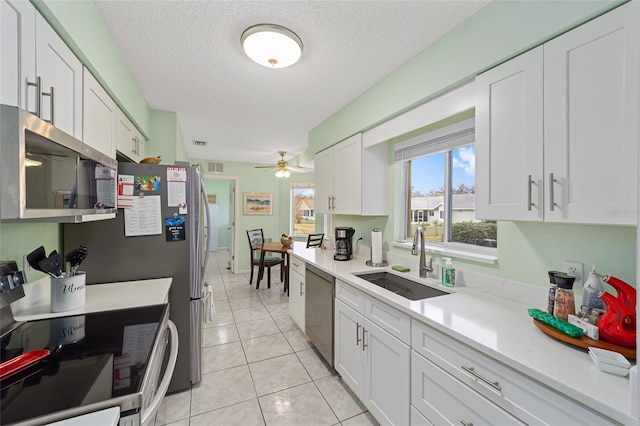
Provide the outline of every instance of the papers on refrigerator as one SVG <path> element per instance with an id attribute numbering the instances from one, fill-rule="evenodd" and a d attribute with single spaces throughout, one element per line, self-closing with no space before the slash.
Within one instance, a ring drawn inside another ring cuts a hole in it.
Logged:
<path id="1" fill-rule="evenodd" d="M 162 233 L 161 200 L 161 196 L 139 196 L 131 198 L 132 207 L 124 209 L 125 236 L 157 235 Z"/>

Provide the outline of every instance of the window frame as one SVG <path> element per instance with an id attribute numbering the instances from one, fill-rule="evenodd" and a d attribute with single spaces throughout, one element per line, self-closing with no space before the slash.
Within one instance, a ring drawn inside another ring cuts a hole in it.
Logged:
<path id="1" fill-rule="evenodd" d="M 439 153 L 445 153 L 444 210 L 439 213 L 440 219 L 444 219 L 443 243 L 425 242 L 426 251 L 487 263 L 495 263 L 497 259 L 497 248 L 478 246 L 471 244 L 450 241 L 453 212 L 452 211 L 452 151 L 472 144 L 475 146 L 475 120 L 471 118 L 397 144 L 393 147 L 396 152 L 396 162 L 401 164 L 400 193 L 402 197 L 401 203 L 402 209 L 400 228 L 400 240 L 394 243 L 394 246 L 411 248 L 413 240 L 413 235 L 408 235 L 411 224 L 412 214 L 409 209 L 411 193 L 411 186 L 412 160 Z M 405 149 L 409 151 L 411 156 L 408 158 L 404 158 Z M 455 134 L 459 135 L 457 144 Z"/>
<path id="2" fill-rule="evenodd" d="M 314 203 L 315 201 L 315 182 L 290 182 L 289 193 L 290 202 L 289 215 L 289 232 L 292 237 L 302 237 L 306 238 L 309 234 L 295 234 L 295 199 L 294 190 L 299 189 L 314 189 Z M 317 219 L 317 213 L 314 207 L 314 226 Z"/>

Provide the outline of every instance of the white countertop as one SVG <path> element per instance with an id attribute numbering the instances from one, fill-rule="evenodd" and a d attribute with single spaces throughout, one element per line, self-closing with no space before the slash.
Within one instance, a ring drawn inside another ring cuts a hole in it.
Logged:
<path id="1" fill-rule="evenodd" d="M 24 285 L 25 297 L 11 304 L 12 313 L 15 321 L 26 321 L 96 312 L 131 308 L 168 303 L 168 294 L 173 278 L 167 278 L 133 281 L 86 285 L 85 305 L 78 309 L 62 312 L 51 312 L 50 293 L 50 279 L 46 277 Z"/>
<path id="2" fill-rule="evenodd" d="M 419 278 L 417 272 L 418 257 L 411 257 L 411 271 L 403 274 L 387 268 L 377 268 L 366 266 L 364 257 L 345 262 L 333 261 L 333 250 L 306 249 L 304 244 L 296 243 L 291 254 L 312 264 L 370 295 L 379 299 L 418 320 L 454 338 L 582 404 L 587 406 L 623 424 L 637 424 L 637 419 L 630 416 L 629 379 L 600 371 L 591 360 L 587 351 L 563 344 L 543 334 L 528 315 L 527 309 L 534 307 L 546 309 L 546 299 L 537 300 L 529 305 L 491 295 L 495 288 L 486 290 L 476 284 L 459 286 L 452 289 L 442 286 L 437 278 Z M 412 301 L 392 293 L 353 275 L 355 273 L 376 270 L 390 272 L 451 293 L 451 295 L 416 301 Z M 512 287 L 503 292 L 515 292 Z M 529 288 L 523 292 L 532 292 Z"/>

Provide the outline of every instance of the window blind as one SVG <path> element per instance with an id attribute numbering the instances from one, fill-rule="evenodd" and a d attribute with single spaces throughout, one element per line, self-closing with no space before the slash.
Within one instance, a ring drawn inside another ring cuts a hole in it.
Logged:
<path id="1" fill-rule="evenodd" d="M 396 161 L 406 161 L 465 145 L 475 142 L 475 119 L 471 118 L 413 138 L 396 144 L 394 147 Z"/>

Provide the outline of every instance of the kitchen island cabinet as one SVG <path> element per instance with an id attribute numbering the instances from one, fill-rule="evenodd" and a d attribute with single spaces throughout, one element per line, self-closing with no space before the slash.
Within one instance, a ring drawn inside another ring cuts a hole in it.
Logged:
<path id="1" fill-rule="evenodd" d="M 638 104 L 640 29 L 640 3 L 631 2 L 558 37 L 477 77 L 476 132 L 477 160 L 477 183 L 476 216 L 483 219 L 522 220 L 621 225 L 637 225 L 637 200 Z"/>

